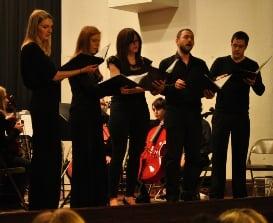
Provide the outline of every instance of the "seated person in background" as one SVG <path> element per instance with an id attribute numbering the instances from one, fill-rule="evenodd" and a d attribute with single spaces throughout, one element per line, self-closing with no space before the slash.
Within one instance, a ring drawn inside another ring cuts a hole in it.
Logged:
<path id="1" fill-rule="evenodd" d="M 50 211 L 46 211 L 42 212 L 35 217 L 32 222 L 33 223 L 85 223 L 84 219 L 75 211 L 71 209 L 68 209 L 64 208 L 62 209 L 56 209 L 56 210 L 52 212 Z"/>
<path id="2" fill-rule="evenodd" d="M 256 211 L 256 210 L 248 208 L 244 208 L 240 209 L 231 209 L 224 212 L 219 216 L 219 219 L 220 223 L 266 223 L 268 222 L 263 215 Z"/>
<path id="3" fill-rule="evenodd" d="M 27 180 L 27 174 L 30 165 L 30 161 L 22 157 L 21 149 L 18 139 L 19 134 L 23 131 L 23 126 L 24 126 L 21 122 L 17 120 L 15 114 L 8 114 L 8 108 L 9 100 L 6 91 L 5 87 L 0 86 L 0 168 L 15 167 L 26 167 L 26 173 L 18 175 L 14 178 L 23 196 L 26 188 Z M 9 187 L 7 184 L 7 190 Z"/>
<path id="4" fill-rule="evenodd" d="M 110 117 L 108 113 L 109 105 L 110 107 L 110 102 L 108 102 L 105 98 L 101 98 L 100 101 L 101 110 L 103 123 L 103 137 L 104 145 L 106 153 L 106 164 L 110 164 L 111 160 L 112 152 L 112 146 L 110 134 L 108 126 L 109 118 Z"/>
<path id="5" fill-rule="evenodd" d="M 140 158 L 139 178 L 138 176 L 140 186 L 139 191 L 140 193 L 136 199 L 137 203 L 150 203 L 150 197 L 145 185 L 145 183 L 160 183 L 164 175 L 163 167 L 161 161 L 164 154 L 165 145 L 166 141 L 166 135 L 164 125 L 164 121 L 166 105 L 165 99 L 159 96 L 152 104 L 152 109 L 154 113 L 156 120 L 150 120 L 150 130 L 147 135 L 145 148 Z"/>
<path id="6" fill-rule="evenodd" d="M 202 169 L 210 165 L 210 160 L 208 156 L 211 152 L 212 154 L 211 141 L 211 136 L 212 132 L 211 127 L 209 123 L 206 119 L 208 116 L 213 114 L 214 110 L 214 108 L 210 108 L 209 111 L 202 114 L 201 113 L 202 119 L 202 136 L 200 154 L 201 152 L 201 169 Z"/>

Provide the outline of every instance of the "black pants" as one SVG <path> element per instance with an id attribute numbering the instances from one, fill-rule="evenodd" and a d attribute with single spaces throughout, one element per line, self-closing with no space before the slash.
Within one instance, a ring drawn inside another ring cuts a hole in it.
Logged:
<path id="1" fill-rule="evenodd" d="M 184 147 L 185 153 L 185 159 L 184 174 L 182 186 L 183 190 L 182 195 L 182 200 L 193 200 L 196 195 L 198 184 L 199 177 L 200 173 L 200 147 L 202 130 L 201 121 L 201 117 L 200 112 L 196 111 L 192 111 L 186 110 L 182 108 L 168 107 L 166 112 L 165 121 L 166 128 L 167 132 L 166 144 L 167 152 L 165 158 L 164 163 L 166 170 L 166 195 L 168 201 L 178 201 L 180 193 L 180 181 L 181 171 L 180 162 L 182 154 Z"/>
<path id="2" fill-rule="evenodd" d="M 133 196 L 135 189 L 137 181 L 137 177 L 139 165 L 140 154 L 144 150 L 145 142 L 149 124 L 149 116 L 148 107 L 146 102 L 140 101 L 130 101 L 126 102 L 112 101 L 111 106 L 111 111 L 109 125 L 112 142 L 112 159 L 110 164 L 109 175 L 109 193 L 110 197 L 116 197 L 118 192 L 118 187 L 122 170 L 122 163 L 126 152 L 127 142 L 129 138 L 129 145 L 128 154 L 129 156 L 127 164 L 126 177 L 126 196 Z"/>
<path id="3" fill-rule="evenodd" d="M 250 127 L 250 123 L 248 114 L 227 114 L 216 112 L 213 117 L 212 122 L 212 146 L 213 150 L 212 165 L 212 179 L 210 191 L 210 197 L 222 199 L 224 196 L 226 177 L 226 165 L 228 144 L 229 140 L 229 136 L 231 135 L 232 157 L 232 182 L 233 198 L 247 197 L 246 184 L 246 161 L 249 143 Z"/>

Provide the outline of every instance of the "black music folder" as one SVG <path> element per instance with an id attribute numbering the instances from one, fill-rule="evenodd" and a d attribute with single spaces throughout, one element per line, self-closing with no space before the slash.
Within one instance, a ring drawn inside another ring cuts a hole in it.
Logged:
<path id="1" fill-rule="evenodd" d="M 61 67 L 61 70 L 69 70 L 78 69 L 84 66 L 91 65 L 99 65 L 103 63 L 107 55 L 110 45 L 109 43 L 107 46 L 106 46 L 96 54 L 94 55 L 85 54 L 81 53 L 77 55 L 77 56 L 73 58 Z"/>
<path id="2" fill-rule="evenodd" d="M 160 72 L 158 68 L 150 67 L 148 71 L 148 72 L 138 75 L 132 75 L 128 76 L 121 74 L 119 74 L 106 80 L 99 83 L 99 87 L 103 93 L 105 95 L 109 95 L 120 94 L 120 88 L 122 87 L 133 88 L 138 86 L 143 88 L 146 90 L 151 91 L 154 89 L 153 84 L 152 86 L 153 81 L 160 80 L 165 80 L 166 76 L 166 74 L 162 72 Z"/>
<path id="3" fill-rule="evenodd" d="M 189 81 L 186 83 L 188 87 L 196 92 L 200 92 L 201 95 L 203 91 L 203 90 L 207 89 L 213 91 L 211 92 L 216 92 L 220 91 L 221 87 L 211 79 L 210 78 L 207 74 L 201 74 L 199 79 Z"/>
<path id="4" fill-rule="evenodd" d="M 252 79 L 256 78 L 256 76 L 261 70 L 270 60 L 272 57 L 271 55 L 267 60 L 262 63 L 256 71 L 252 71 L 244 69 L 240 69 L 240 73 L 242 74 L 243 78 L 248 78 Z"/>

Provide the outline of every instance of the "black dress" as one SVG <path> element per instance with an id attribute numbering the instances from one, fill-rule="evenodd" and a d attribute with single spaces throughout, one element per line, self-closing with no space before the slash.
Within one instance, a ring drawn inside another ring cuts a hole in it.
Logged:
<path id="1" fill-rule="evenodd" d="M 107 203 L 107 186 L 105 153 L 103 140 L 102 123 L 102 118 L 100 104 L 100 98 L 99 89 L 97 85 L 96 75 L 84 73 L 69 79 L 72 92 L 72 101 L 70 111 L 70 116 L 72 139 L 72 155 L 73 163 L 72 170 L 73 172 L 71 190 L 71 207 L 105 206 Z M 62 67 L 62 70 L 72 70 L 81 68 L 92 63 L 92 56 L 84 54 L 80 54 Z"/>
<path id="2" fill-rule="evenodd" d="M 32 120 L 33 136 L 33 151 L 31 163 L 30 185 L 29 198 L 29 206 L 30 210 L 41 209 L 57 208 L 59 201 L 61 181 L 61 172 L 62 156 L 61 143 L 59 133 L 58 119 L 59 113 L 59 83 L 52 80 L 57 71 L 54 64 L 50 59 L 41 49 L 37 44 L 32 42 L 23 47 L 21 53 L 21 72 L 25 86 L 32 91 L 30 110 Z"/>

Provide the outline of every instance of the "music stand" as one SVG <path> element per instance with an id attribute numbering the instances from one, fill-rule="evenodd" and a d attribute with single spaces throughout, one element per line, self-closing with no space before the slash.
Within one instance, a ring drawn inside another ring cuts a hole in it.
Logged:
<path id="1" fill-rule="evenodd" d="M 69 120 L 69 116 L 70 104 L 68 103 L 60 103 L 59 106 L 59 121 L 61 140 L 64 141 L 71 141 L 71 126 Z M 61 180 L 62 178 L 63 189 L 62 191 L 64 200 L 60 207 L 62 207 L 69 201 L 70 195 L 70 191 L 69 193 L 66 197 L 65 194 L 65 190 L 64 185 L 65 187 L 64 177 L 70 162 L 71 162 L 68 158 L 71 152 L 72 148 L 73 147 L 70 147 L 65 158 L 63 157 L 62 169 Z M 63 155 L 64 153 L 64 147 L 62 143 L 63 151 Z"/>

